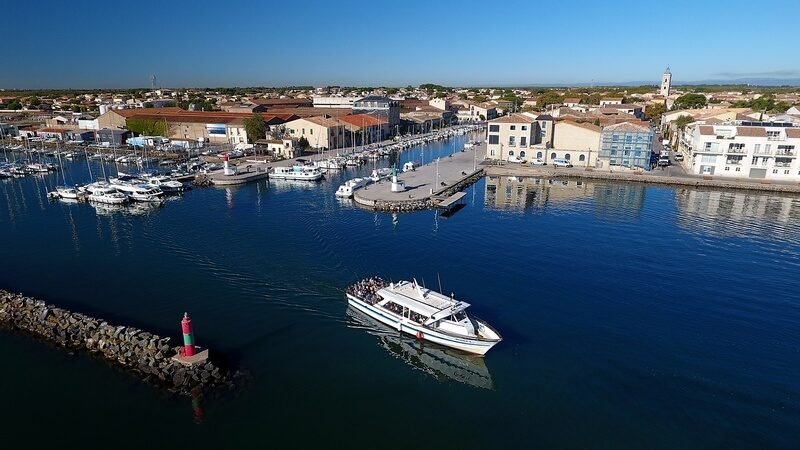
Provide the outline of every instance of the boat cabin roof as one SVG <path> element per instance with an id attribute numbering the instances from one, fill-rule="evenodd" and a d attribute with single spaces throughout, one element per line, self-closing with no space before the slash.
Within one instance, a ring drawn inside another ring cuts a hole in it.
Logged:
<path id="1" fill-rule="evenodd" d="M 380 289 L 378 294 L 386 300 L 408 308 L 413 311 L 431 319 L 435 321 L 449 316 L 465 309 L 471 305 L 462 301 L 454 300 L 440 293 L 422 287 L 414 282 L 403 281 L 396 284 L 392 284 L 388 287 Z"/>

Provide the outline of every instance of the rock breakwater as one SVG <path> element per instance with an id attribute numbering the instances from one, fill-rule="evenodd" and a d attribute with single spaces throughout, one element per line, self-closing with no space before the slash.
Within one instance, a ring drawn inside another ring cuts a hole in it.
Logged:
<path id="1" fill-rule="evenodd" d="M 133 327 L 112 325 L 103 320 L 63 309 L 34 298 L 0 290 L 0 324 L 10 329 L 20 331 L 69 350 L 89 352 L 140 377 L 146 382 L 179 394 L 192 395 L 218 388 L 232 388 L 238 374 L 231 374 L 229 370 L 209 360 L 192 365 L 187 365 L 173 359 L 180 347 L 171 345 L 170 339 Z"/>

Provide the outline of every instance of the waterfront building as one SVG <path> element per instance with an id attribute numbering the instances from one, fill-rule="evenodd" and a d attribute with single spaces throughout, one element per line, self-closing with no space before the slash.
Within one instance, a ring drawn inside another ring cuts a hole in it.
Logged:
<path id="1" fill-rule="evenodd" d="M 497 110 L 495 106 L 484 103 L 471 103 L 463 105 L 459 105 L 456 114 L 459 123 L 474 123 L 493 120 L 497 117 Z"/>
<path id="2" fill-rule="evenodd" d="M 660 95 L 666 99 L 670 95 L 671 85 L 671 81 L 672 75 L 669 67 L 668 66 L 662 76 L 662 79 L 660 89 Z"/>
<path id="3" fill-rule="evenodd" d="M 400 123 L 400 101 L 383 96 L 368 96 L 358 100 L 353 103 L 353 113 L 358 114 L 368 113 L 380 115 L 386 117 L 390 128 L 393 128 Z"/>
<path id="4" fill-rule="evenodd" d="M 4 138 L 13 137 L 19 136 L 19 130 L 17 126 L 12 124 L 4 123 L 0 123 L 0 139 Z"/>
<path id="5" fill-rule="evenodd" d="M 635 123 L 631 121 L 618 124 L 610 125 L 602 128 L 600 150 L 596 167 L 605 168 L 625 168 L 650 170 L 651 166 L 652 149 L 654 133 L 645 122 Z"/>
<path id="6" fill-rule="evenodd" d="M 795 182 L 800 180 L 800 164 L 797 157 L 800 146 L 800 128 L 791 123 L 776 122 L 733 121 L 719 124 L 697 124 L 691 127 L 690 138 L 686 144 L 684 164 L 689 171 L 695 174 Z"/>
<path id="7" fill-rule="evenodd" d="M 350 125 L 349 130 L 354 131 L 359 138 L 356 143 L 358 145 L 374 143 L 387 139 L 391 132 L 389 127 L 389 123 L 385 117 L 369 115 L 370 114 L 352 114 L 354 115 L 340 116 L 340 120 Z"/>
<path id="8" fill-rule="evenodd" d="M 112 146 L 116 147 L 120 147 L 126 144 L 128 138 L 132 137 L 132 133 L 127 130 L 113 129 L 101 129 L 96 131 L 96 141 L 100 143 L 107 143 Z"/>
<path id="9" fill-rule="evenodd" d="M 508 116 L 503 116 L 490 121 L 487 130 L 487 159 L 506 161 L 510 155 L 528 159 L 536 156 L 528 149 L 539 142 L 539 123 L 528 115 L 520 114 L 513 114 Z"/>
<path id="10" fill-rule="evenodd" d="M 596 167 L 601 137 L 601 127 L 585 122 L 581 123 L 565 120 L 554 123 L 552 147 L 545 151 L 545 162 L 549 164 L 555 159 L 567 159 L 576 167 Z"/>
<path id="11" fill-rule="evenodd" d="M 286 132 L 294 139 L 299 139 L 304 137 L 309 143 L 312 148 L 323 149 L 335 149 L 349 146 L 351 142 L 351 124 L 329 116 L 315 116 L 304 118 L 296 119 L 285 124 Z"/>
<path id="12" fill-rule="evenodd" d="M 258 145 L 265 146 L 267 150 L 275 156 L 290 159 L 302 156 L 302 149 L 301 149 L 295 145 L 295 141 L 290 137 L 285 137 L 278 139 L 261 139 L 255 142 Z"/>

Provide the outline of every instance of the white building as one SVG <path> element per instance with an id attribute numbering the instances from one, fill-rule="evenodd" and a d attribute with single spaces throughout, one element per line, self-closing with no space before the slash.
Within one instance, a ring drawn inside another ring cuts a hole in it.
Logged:
<path id="1" fill-rule="evenodd" d="M 517 156 L 521 158 L 529 159 L 534 156 L 529 148 L 538 142 L 539 135 L 538 124 L 534 118 L 521 114 L 514 114 L 507 116 L 500 117 L 490 121 L 487 130 L 487 159 L 506 161 L 509 156 Z"/>
<path id="2" fill-rule="evenodd" d="M 797 182 L 800 178 L 800 163 L 798 163 L 797 153 L 800 146 L 800 127 L 786 126 L 791 124 L 764 122 L 746 122 L 739 121 L 710 125 L 698 124 L 692 128 L 690 142 L 687 146 L 684 164 L 694 174 Z"/>
<path id="3" fill-rule="evenodd" d="M 360 97 L 329 96 L 328 96 L 316 96 L 312 98 L 313 102 L 313 107 L 320 108 L 353 108 L 354 102 L 360 99 Z"/>

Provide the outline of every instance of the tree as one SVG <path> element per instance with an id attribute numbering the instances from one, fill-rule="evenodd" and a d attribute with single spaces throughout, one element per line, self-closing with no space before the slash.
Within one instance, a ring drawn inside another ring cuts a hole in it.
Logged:
<path id="1" fill-rule="evenodd" d="M 129 130 L 139 135 L 148 136 L 166 136 L 167 127 L 164 121 L 158 121 L 150 119 L 137 119 L 133 118 L 126 121 L 126 125 Z"/>
<path id="2" fill-rule="evenodd" d="M 266 126 L 264 122 L 264 118 L 259 114 L 255 113 L 250 117 L 243 121 L 249 144 L 255 143 L 256 140 L 264 138 L 266 135 Z"/>
<path id="3" fill-rule="evenodd" d="M 701 94 L 692 93 L 688 93 L 682 95 L 676 99 L 673 105 L 673 110 L 686 109 L 693 109 L 702 108 L 706 106 L 707 100 L 705 96 Z"/>
<path id="4" fill-rule="evenodd" d="M 542 108 L 543 108 L 549 105 L 556 104 L 561 104 L 562 100 L 561 96 L 557 93 L 553 91 L 548 91 L 541 95 L 537 100 L 537 105 Z"/>
<path id="5" fill-rule="evenodd" d="M 38 97 L 34 96 L 30 98 L 28 102 L 30 106 L 35 107 L 37 107 L 41 105 L 41 101 Z"/>
<path id="6" fill-rule="evenodd" d="M 647 105 L 644 113 L 646 118 L 652 122 L 656 123 L 660 121 L 661 117 L 666 110 L 664 103 L 658 101 L 658 103 Z"/>
<path id="7" fill-rule="evenodd" d="M 310 147 L 309 141 L 303 136 L 298 140 L 297 144 L 298 148 L 302 150 L 300 151 L 305 151 L 306 149 Z"/>
<path id="8" fill-rule="evenodd" d="M 154 108 L 154 107 L 153 103 L 149 102 L 145 102 L 143 106 L 145 107 L 143 108 Z"/>
<path id="9" fill-rule="evenodd" d="M 675 124 L 677 128 L 682 130 L 690 123 L 694 122 L 694 118 L 692 116 L 688 115 L 681 115 L 676 119 Z"/>
<path id="10" fill-rule="evenodd" d="M 77 104 L 74 104 L 71 109 L 72 111 L 77 113 L 81 112 L 81 106 Z"/>

